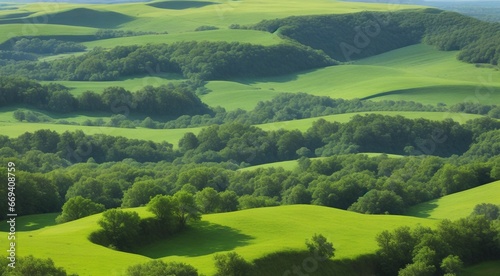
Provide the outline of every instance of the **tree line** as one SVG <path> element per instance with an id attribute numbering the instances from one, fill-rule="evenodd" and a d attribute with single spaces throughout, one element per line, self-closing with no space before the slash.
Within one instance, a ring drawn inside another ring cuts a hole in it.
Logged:
<path id="1" fill-rule="evenodd" d="M 20 164 L 18 179 L 23 179 L 16 188 L 16 198 L 27 201 L 16 210 L 20 215 L 63 211 L 60 222 L 76 219 L 69 210 L 73 204 L 97 212 L 107 209 L 121 207 L 135 207 L 145 205 L 156 195 L 172 195 L 182 190 L 192 194 L 199 211 L 203 213 L 223 212 L 284 204 L 314 204 L 351 210 L 363 213 L 382 213 L 401 214 L 410 206 L 449 194 L 468 189 L 500 179 L 499 162 L 499 130 L 487 131 L 477 137 L 465 153 L 447 158 L 432 156 L 412 156 L 397 158 L 382 156 L 371 158 L 362 154 L 339 154 L 319 159 L 309 159 L 306 155 L 311 152 L 295 144 L 297 132 L 288 132 L 281 135 L 271 134 L 279 137 L 277 146 L 259 137 L 259 129 L 234 125 L 214 128 L 198 135 L 207 139 L 197 145 L 202 148 L 229 138 L 226 147 L 218 152 L 208 149 L 198 153 L 194 150 L 186 150 L 196 136 L 188 133 L 178 150 L 173 150 L 171 145 L 99 135 L 87 137 L 81 132 L 59 134 L 46 130 L 24 135 L 16 139 L 1 138 L 0 160 L 6 160 Z M 266 161 L 266 153 L 271 153 L 274 146 L 280 160 L 290 160 L 301 154 L 297 169 L 291 171 L 273 168 L 238 171 L 241 167 Z M 317 129 L 322 124 L 316 124 L 316 131 L 332 131 L 327 129 Z M 233 138 L 223 137 L 234 134 Z M 248 147 L 251 140 L 253 149 Z"/>
<path id="2" fill-rule="evenodd" d="M 288 43 L 269 46 L 265 46 L 234 42 L 178 42 L 170 44 L 150 44 L 142 46 L 118 46 L 109 50 L 98 47 L 80 56 L 72 56 L 64 59 L 47 62 L 25 61 L 16 61 L 6 62 L 0 71 L 4 75 L 28 76 L 41 80 L 61 80 L 104 81 L 115 80 L 121 77 L 142 74 L 154 74 L 160 72 L 180 73 L 187 78 L 198 80 L 205 80 L 224 79 L 244 76 L 249 77 L 280 75 L 308 69 L 318 68 L 332 65 L 339 64 L 320 51 L 314 50 L 306 46 Z"/>
<path id="3" fill-rule="evenodd" d="M 200 99 L 195 93 L 197 85 L 191 82 L 185 82 L 178 84 L 170 84 L 157 87 L 147 86 L 133 93 L 121 87 L 108 87 L 100 94 L 90 91 L 86 91 L 76 97 L 71 93 L 67 87 L 57 84 L 42 84 L 28 79 L 13 77 L 0 77 L 0 106 L 10 106 L 20 104 L 28 105 L 40 109 L 60 113 L 91 111 L 101 111 L 127 114 L 131 112 L 152 116 L 170 116 L 177 117 L 183 115 L 210 114 L 211 110 Z M 15 118 L 20 121 L 27 120 L 25 113 L 20 111 L 14 114 Z"/>

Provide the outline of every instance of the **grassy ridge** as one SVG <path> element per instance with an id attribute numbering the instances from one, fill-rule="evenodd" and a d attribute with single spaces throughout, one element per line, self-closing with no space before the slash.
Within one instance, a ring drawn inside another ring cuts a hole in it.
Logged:
<path id="1" fill-rule="evenodd" d="M 414 206 L 407 212 L 407 215 L 418 217 L 436 219 L 457 219 L 469 216 L 473 209 L 477 204 L 484 203 L 490 203 L 500 205 L 500 181 L 495 182 L 464 191 L 449 195 Z"/>
<path id="2" fill-rule="evenodd" d="M 445 52 L 439 51 L 430 46 L 420 44 L 403 48 L 359 61 L 351 65 L 336 66 L 271 78 L 243 79 L 234 80 L 241 90 L 248 91 L 255 89 L 272 93 L 283 92 L 304 92 L 315 95 L 349 99 L 370 97 L 374 100 L 410 100 L 423 103 L 436 104 L 440 102 L 450 105 L 466 101 L 471 101 L 487 104 L 494 102 L 500 102 L 500 73 L 490 68 L 479 68 L 474 65 L 461 62 L 455 59 L 456 52 Z M 205 101 L 210 104 L 224 98 L 237 97 L 240 106 L 228 101 L 220 101 L 223 107 L 233 109 L 238 107 L 246 109 L 245 98 L 252 102 L 253 95 L 249 93 L 241 94 L 228 83 L 218 89 L 205 96 Z M 217 87 L 221 84 L 217 83 L 213 87 Z M 394 91 L 388 95 L 383 93 Z M 227 106 L 222 103 L 227 102 Z"/>
<path id="3" fill-rule="evenodd" d="M 285 41 L 275 35 L 265 32 L 250 30 L 219 29 L 221 30 L 215 30 L 192 32 L 156 35 L 144 35 L 139 37 L 126 37 L 107 39 L 83 43 L 86 46 L 90 49 L 96 47 L 112 48 L 118 45 L 122 46 L 133 45 L 140 45 L 164 43 L 171 43 L 185 41 L 219 41 L 234 42 L 258 44 L 266 46 L 273 45 L 284 42 Z"/>
<path id="4" fill-rule="evenodd" d="M 61 25 L 43 24 L 7 24 L 3 25 L 0 25 L 0 43 L 3 43 L 10 39 L 10 38 L 22 36 L 39 36 L 62 35 L 72 36 L 85 35 L 91 35 L 95 33 L 97 29 L 88 27 L 74 26 Z"/>
<path id="5" fill-rule="evenodd" d="M 197 227 L 168 240 L 143 247 L 139 252 L 145 255 L 123 253 L 92 244 L 86 238 L 88 234 L 96 229 L 100 214 L 64 224 L 46 227 L 31 231 L 17 233 L 19 254 L 23 255 L 32 254 L 38 257 L 50 256 L 56 265 L 65 267 L 69 272 L 87 275 L 119 274 L 129 265 L 147 261 L 151 258 L 160 258 L 166 261 L 182 261 L 198 267 L 202 273 L 210 274 L 214 272 L 213 255 L 218 252 L 234 250 L 249 260 L 254 260 L 272 252 L 286 250 L 301 250 L 305 248 L 304 241 L 315 233 L 322 233 L 335 244 L 337 258 L 348 258 L 376 251 L 375 235 L 385 229 L 391 229 L 404 225 L 416 225 L 433 226 L 436 222 L 432 220 L 411 217 L 380 215 L 365 215 L 331 208 L 308 205 L 285 206 L 253 209 L 221 214 L 205 215 Z M 135 208 L 143 216 L 150 215 L 142 208 Z M 21 216 L 18 223 L 27 224 Z M 74 252 L 79 252 L 79 258 L 74 258 Z M 31 216 L 26 220 L 34 220 L 36 216 Z"/>
<path id="6" fill-rule="evenodd" d="M 484 104 L 490 104 L 494 102 L 500 102 L 500 73 L 490 68 L 480 68 L 456 60 L 454 52 L 442 52 L 425 45 L 414 45 L 363 60 L 351 65 L 334 66 L 305 72 L 270 78 L 240 79 L 229 81 L 209 81 L 206 87 L 213 91 L 202 96 L 202 100 L 212 106 L 221 106 L 229 110 L 233 110 L 239 108 L 249 110 L 256 106 L 258 101 L 271 99 L 280 92 L 304 92 L 315 95 L 349 99 L 356 98 L 369 98 L 373 100 L 404 100 L 420 102 L 428 104 L 444 103 L 450 105 L 466 101 L 478 102 Z M 130 90 L 136 90 L 142 86 L 150 84 L 157 85 L 183 80 L 180 76 L 168 75 L 161 75 L 161 71 L 159 75 L 133 78 L 119 82 L 57 82 L 75 89 L 73 93 L 78 94 L 86 90 L 102 91 L 105 87 L 114 86 L 123 86 Z M 214 32 L 221 35 L 219 39 L 238 30 L 219 30 Z M 201 39 L 207 32 L 192 32 Z M 165 37 L 180 37 L 184 35 L 165 35 Z M 132 41 L 136 38 L 119 38 Z M 265 39 L 258 42 L 264 44 Z"/>

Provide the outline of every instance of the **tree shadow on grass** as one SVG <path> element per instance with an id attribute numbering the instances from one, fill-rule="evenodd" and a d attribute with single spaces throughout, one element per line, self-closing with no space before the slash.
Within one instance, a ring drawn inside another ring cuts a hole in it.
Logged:
<path id="1" fill-rule="evenodd" d="M 199 8 L 210 5 L 217 4 L 219 3 L 200 1 L 165 1 L 163 2 L 157 2 L 149 4 L 147 5 L 149 5 L 156 8 L 167 9 L 180 10 L 192 8 Z"/>
<path id="2" fill-rule="evenodd" d="M 20 232 L 37 230 L 46 227 L 56 225 L 55 219 L 60 213 L 47 213 L 49 214 L 31 215 L 16 217 L 16 231 Z M 8 232 L 9 226 L 7 223 L 2 223 L 0 226 L 0 231 Z M 4 219 L 7 220 L 9 219 Z"/>
<path id="3" fill-rule="evenodd" d="M 407 215 L 417 217 L 424 218 L 428 218 L 430 217 L 432 212 L 438 207 L 437 200 L 436 198 L 436 200 L 432 200 L 418 205 L 411 208 L 407 214 Z"/>
<path id="4" fill-rule="evenodd" d="M 238 230 L 222 225 L 210 223 L 205 221 L 201 221 L 191 225 L 188 229 L 183 232 L 166 239 L 158 241 L 135 250 L 136 253 L 155 259 L 170 256 L 187 256 L 191 257 L 207 255 L 218 252 L 231 250 L 241 246 L 247 245 L 254 238 L 242 233 Z"/>

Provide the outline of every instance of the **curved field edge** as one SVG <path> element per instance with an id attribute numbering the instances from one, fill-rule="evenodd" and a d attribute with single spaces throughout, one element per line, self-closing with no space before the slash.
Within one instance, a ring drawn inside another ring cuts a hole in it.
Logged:
<path id="1" fill-rule="evenodd" d="M 290 161 L 285 161 L 269 163 L 264 164 L 260 165 L 251 166 L 244 168 L 238 170 L 240 171 L 250 171 L 258 169 L 277 168 L 282 168 L 285 170 L 292 170 L 297 169 L 299 165 L 298 160 L 288 160 Z M 393 154 L 377 153 L 358 153 L 361 154 L 366 155 L 369 157 L 377 157 L 382 155 L 386 155 L 390 158 L 402 158 L 405 156 Z M 320 160 L 328 157 L 317 157 L 315 158 L 310 158 L 311 162 L 313 160 Z"/>
<path id="2" fill-rule="evenodd" d="M 250 261 L 260 258 L 277 251 L 296 250 L 305 250 L 305 240 L 315 233 L 321 233 L 333 242 L 336 252 L 336 259 L 352 258 L 365 254 L 373 253 L 377 248 L 375 237 L 379 232 L 405 225 L 414 226 L 418 224 L 432 227 L 438 223 L 434 220 L 410 217 L 387 215 L 365 215 L 337 209 L 310 205 L 290 205 L 284 206 L 252 209 L 228 213 L 204 215 L 198 227 L 193 228 L 170 239 L 158 242 L 144 247 L 138 251 L 144 255 L 120 252 L 96 245 L 87 240 L 87 236 L 98 228 L 97 223 L 102 214 L 95 215 L 60 225 L 48 226 L 35 231 L 17 232 L 19 255 L 32 254 L 37 257 L 51 257 L 57 266 L 63 266 L 68 272 L 83 275 L 121 274 L 130 265 L 149 261 L 149 256 L 167 261 L 178 261 L 190 264 L 198 268 L 201 273 L 210 274 L 214 272 L 213 261 L 214 254 L 229 251 L 235 251 Z M 151 215 L 143 208 L 133 208 L 143 217 Z M 74 252 L 79 252 L 79 257 L 74 259 Z"/>
<path id="3" fill-rule="evenodd" d="M 437 219 L 457 219 L 466 217 L 470 215 L 477 204 L 486 203 L 491 203 L 496 205 L 500 205 L 500 181 L 494 182 L 477 187 L 464 191 L 452 194 L 433 200 L 416 205 L 410 208 L 406 215 L 424 218 Z"/>

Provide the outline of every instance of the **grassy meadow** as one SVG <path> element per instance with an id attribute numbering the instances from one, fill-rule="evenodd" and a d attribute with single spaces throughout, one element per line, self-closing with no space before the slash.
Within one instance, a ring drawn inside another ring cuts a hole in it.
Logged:
<path id="1" fill-rule="evenodd" d="M 500 181 L 495 182 L 464 191 L 448 195 L 441 198 L 422 203 L 412 207 L 408 210 L 407 215 L 411 216 L 434 219 L 457 219 L 466 217 L 472 213 L 472 211 L 477 204 L 486 203 L 491 203 L 496 205 L 500 205 Z"/>
<path id="2" fill-rule="evenodd" d="M 315 233 L 321 233 L 334 243 L 336 249 L 336 259 L 351 258 L 361 254 L 372 253 L 376 248 L 375 235 L 386 229 L 392 229 L 404 225 L 414 226 L 418 224 L 431 227 L 437 224 L 434 220 L 410 217 L 385 215 L 365 215 L 326 207 L 307 205 L 291 205 L 286 206 L 252 209 L 227 213 L 204 215 L 198 226 L 180 234 L 171 239 L 144 246 L 135 254 L 116 251 L 94 244 L 87 240 L 87 236 L 98 228 L 97 221 L 102 215 L 98 214 L 56 226 L 51 220 L 55 215 L 28 216 L 19 218 L 19 225 L 38 225 L 29 232 L 29 227 L 20 228 L 17 234 L 20 255 L 32 254 L 37 257 L 51 256 L 57 266 L 64 266 L 68 272 L 82 275 L 119 275 L 127 266 L 158 258 L 167 261 L 181 261 L 197 267 L 201 273 L 209 274 L 214 272 L 213 255 L 218 252 L 235 251 L 250 261 L 276 251 L 305 249 L 304 241 Z M 151 215 L 143 208 L 134 208 L 143 217 Z M 75 252 L 79 252 L 78 258 L 74 258 Z"/>
<path id="3" fill-rule="evenodd" d="M 432 104 L 443 103 L 449 105 L 467 101 L 471 101 L 486 104 L 493 102 L 500 102 L 500 73 L 490 68 L 483 68 L 458 61 L 455 56 L 457 52 L 447 52 L 439 51 L 430 46 L 419 44 L 406 47 L 355 62 L 349 65 L 333 66 L 305 72 L 276 77 L 233 80 L 239 84 L 234 86 L 244 91 L 256 89 L 270 93 L 285 92 L 303 92 L 315 95 L 349 99 L 358 98 L 366 98 L 374 100 L 404 100 Z M 229 83 L 223 85 L 218 82 L 213 86 L 223 88 L 214 91 L 203 98 L 207 103 L 212 104 L 224 97 L 235 97 L 242 102 L 242 106 L 237 106 L 232 103 L 228 103 L 227 108 L 247 108 L 246 103 L 241 97 L 239 92 Z M 248 100 L 253 101 L 249 93 Z M 230 88 L 228 92 L 224 87 Z M 212 85 L 211 81 L 208 86 Z"/>

